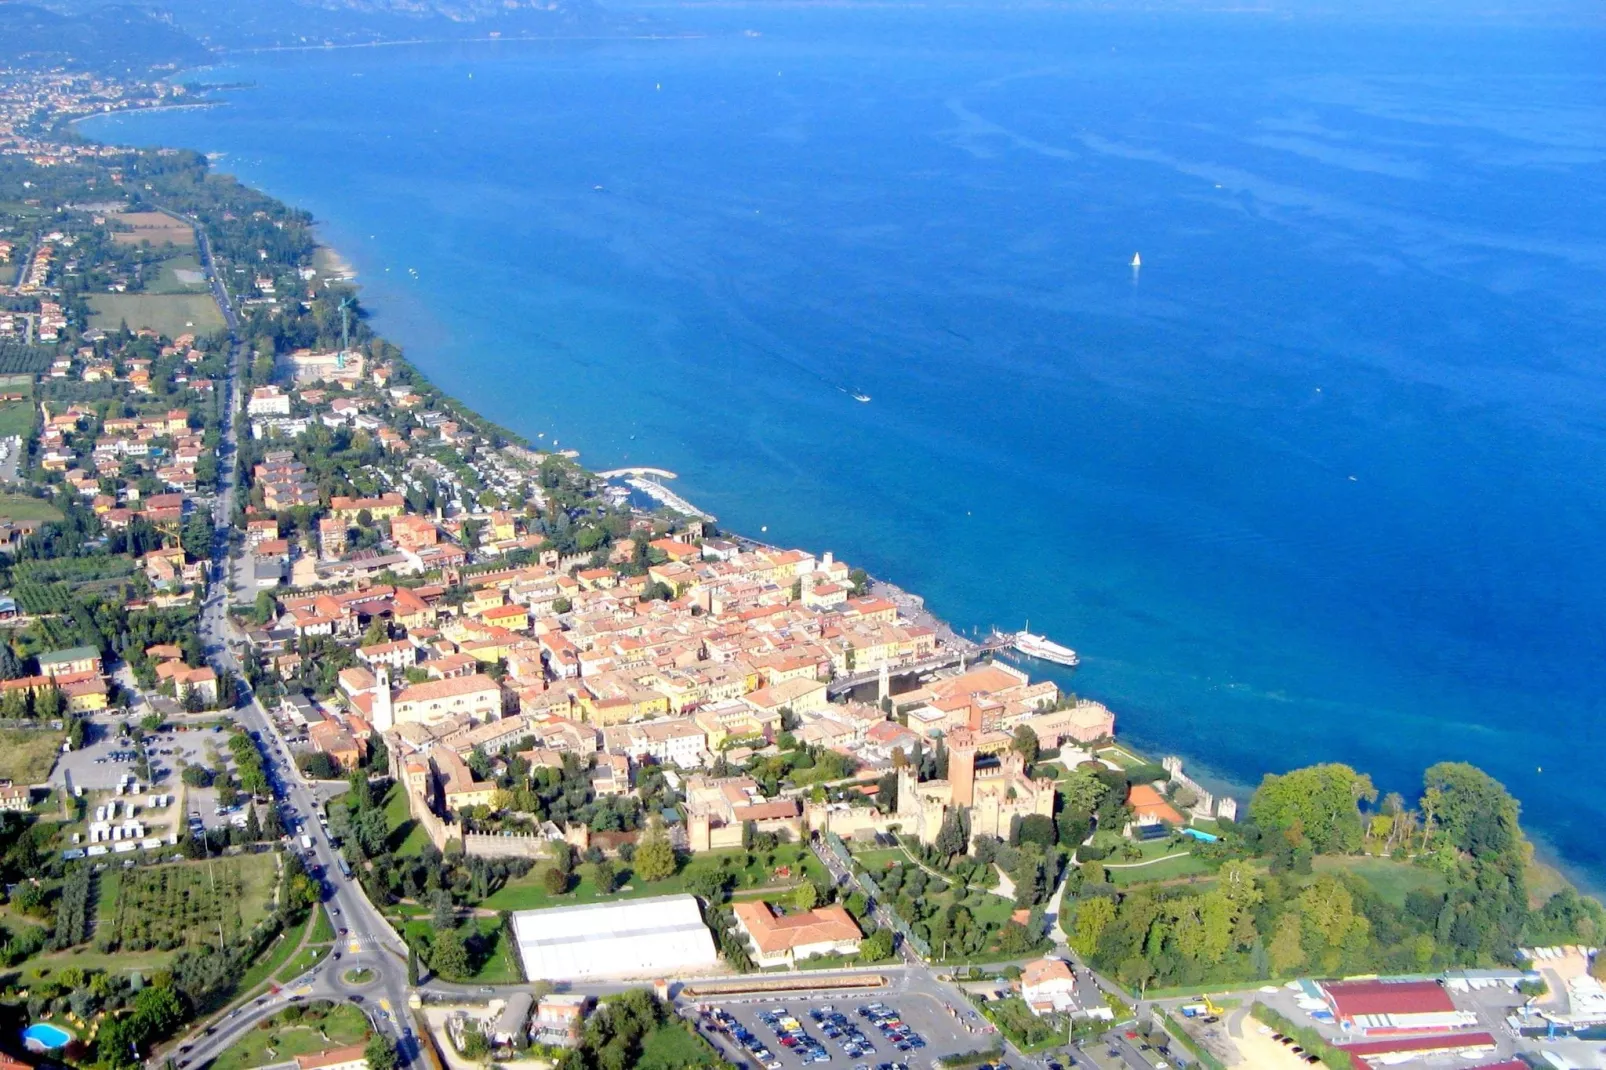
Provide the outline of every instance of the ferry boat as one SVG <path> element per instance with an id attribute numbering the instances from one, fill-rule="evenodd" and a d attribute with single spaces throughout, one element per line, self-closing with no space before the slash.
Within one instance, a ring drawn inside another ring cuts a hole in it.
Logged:
<path id="1" fill-rule="evenodd" d="M 1014 636 L 1013 646 L 1017 653 L 1071 667 L 1079 665 L 1079 657 L 1073 649 L 1054 642 L 1041 635 L 1021 631 Z"/>

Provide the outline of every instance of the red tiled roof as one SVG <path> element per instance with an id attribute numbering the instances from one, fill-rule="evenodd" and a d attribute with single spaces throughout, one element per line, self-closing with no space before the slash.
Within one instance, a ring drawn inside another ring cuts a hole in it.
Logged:
<path id="1" fill-rule="evenodd" d="M 1437 1035 L 1369 1041 L 1341 1046 L 1343 1051 L 1355 1057 L 1374 1057 L 1399 1053 L 1457 1051 L 1496 1046 L 1495 1038 L 1487 1032 L 1470 1033 L 1450 1033 Z M 1507 1064 L 1493 1064 L 1502 1070 Z"/>
<path id="2" fill-rule="evenodd" d="M 1323 986 L 1338 1018 L 1352 1018 L 1365 1015 L 1388 1015 L 1450 1013 L 1456 1009 L 1447 991 L 1438 982 L 1426 981 L 1406 982 L 1355 981 L 1327 983 Z"/>

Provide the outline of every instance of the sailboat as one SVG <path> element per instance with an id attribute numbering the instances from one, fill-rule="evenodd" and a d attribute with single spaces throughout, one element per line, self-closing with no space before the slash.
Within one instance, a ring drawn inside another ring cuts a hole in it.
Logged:
<path id="1" fill-rule="evenodd" d="M 1138 269 L 1142 267 L 1141 256 L 1135 252 L 1130 263 L 1130 267 L 1134 269 Z"/>

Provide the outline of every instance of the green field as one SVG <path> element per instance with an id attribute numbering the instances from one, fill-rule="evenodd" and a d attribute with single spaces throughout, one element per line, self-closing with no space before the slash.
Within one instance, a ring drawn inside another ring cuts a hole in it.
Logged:
<path id="1" fill-rule="evenodd" d="M 19 784 L 33 785 L 45 782 L 49 776 L 64 737 L 62 733 L 46 729 L 0 729 L 0 779 L 7 779 Z"/>
<path id="2" fill-rule="evenodd" d="M 389 843 L 393 853 L 402 856 L 417 856 L 429 843 L 429 837 L 420 825 L 410 815 L 405 792 L 399 784 L 392 784 L 387 790 L 382 804 L 390 831 Z M 333 806 L 340 800 L 336 800 L 329 805 Z"/>
<path id="3" fill-rule="evenodd" d="M 174 294 L 205 293 L 208 288 L 201 265 L 195 255 L 187 253 L 172 257 L 162 262 L 159 277 L 146 287 L 146 292 L 152 294 Z M 190 273 L 191 278 L 200 277 L 192 282 L 185 282 L 178 272 Z"/>
<path id="4" fill-rule="evenodd" d="M 96 916 L 97 940 L 115 940 L 119 947 L 131 950 L 173 949 L 185 944 L 205 947 L 236 940 L 266 917 L 277 876 L 275 855 L 264 853 L 209 861 L 173 863 L 124 871 L 112 918 Z"/>
<path id="5" fill-rule="evenodd" d="M 26 495 L 10 494 L 0 494 L 0 519 L 19 521 L 37 520 L 44 521 L 57 521 L 62 519 L 62 513 L 48 501 Z"/>
<path id="6" fill-rule="evenodd" d="M 635 1066 L 637 1070 L 683 1070 L 694 1067 L 716 1067 L 724 1064 L 712 1047 L 704 1040 L 694 1035 L 677 1022 L 671 1021 L 660 1026 L 644 1038 L 641 1055 Z"/>
<path id="7" fill-rule="evenodd" d="M 480 960 L 478 969 L 466 980 L 487 984 L 516 984 L 522 981 L 517 962 L 513 959 L 516 952 L 505 935 L 499 918 L 473 918 L 458 926 L 458 931 L 467 939 L 478 933 L 481 943 L 488 946 L 488 952 Z M 429 920 L 413 920 L 405 923 L 403 936 L 410 945 L 421 946 L 429 941 L 435 930 Z"/>
<path id="8" fill-rule="evenodd" d="M 372 1034 L 362 1009 L 350 1004 L 330 1004 L 321 1002 L 309 1004 L 304 1012 L 298 1006 L 269 1017 L 235 1041 L 226 1052 L 211 1063 L 211 1070 L 241 1070 L 293 1061 L 296 1056 L 317 1053 L 330 1048 L 360 1043 Z M 287 1020 L 287 1013 L 298 1020 Z"/>
<path id="9" fill-rule="evenodd" d="M 1407 862 L 1378 857 L 1351 857 L 1319 856 L 1312 862 L 1316 873 L 1333 872 L 1349 872 L 1361 878 L 1385 901 L 1396 908 L 1402 908 L 1409 892 L 1419 890 L 1441 893 L 1445 891 L 1447 885 L 1443 876 L 1435 871 Z"/>
<path id="10" fill-rule="evenodd" d="M 163 295 L 125 294 L 100 294 L 89 298 L 93 312 L 89 325 L 107 330 L 117 330 L 124 322 L 133 330 L 149 327 L 170 338 L 186 333 L 204 334 L 222 329 L 225 325 L 221 314 L 211 296 L 206 293 Z"/>
<path id="11" fill-rule="evenodd" d="M 295 955 L 283 969 L 276 974 L 276 980 L 283 983 L 290 981 L 300 976 L 317 965 L 330 954 L 332 947 L 328 944 L 314 944 L 304 948 Z"/>
<path id="12" fill-rule="evenodd" d="M 1107 864 L 1106 873 L 1111 883 L 1121 887 L 1138 884 L 1159 882 L 1209 874 L 1210 867 L 1192 855 L 1180 853 L 1186 849 L 1175 849 L 1171 857 L 1159 856 L 1164 859 L 1145 865 L 1122 869 Z"/>
<path id="13" fill-rule="evenodd" d="M 582 865 L 577 868 L 578 882 L 566 893 L 553 897 L 543 886 L 544 864 L 536 866 L 524 877 L 510 882 L 483 901 L 482 906 L 496 910 L 536 909 L 601 901 L 671 894 L 685 892 L 688 877 L 701 871 L 723 869 L 732 876 L 736 893 L 761 887 L 791 887 L 806 879 L 819 883 L 827 883 L 828 877 L 823 867 L 805 846 L 791 844 L 763 854 L 751 853 L 736 849 L 705 852 L 695 855 L 672 876 L 657 882 L 639 881 L 626 872 L 627 884 L 610 896 L 602 896 L 593 884 L 591 865 Z M 790 869 L 789 876 L 777 875 L 776 870 L 783 866 Z"/>

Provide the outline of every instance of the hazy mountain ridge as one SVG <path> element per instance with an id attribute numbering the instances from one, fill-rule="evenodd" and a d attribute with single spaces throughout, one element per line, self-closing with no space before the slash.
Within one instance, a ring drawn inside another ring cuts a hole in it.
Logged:
<path id="1" fill-rule="evenodd" d="M 119 72 L 137 72 L 159 67 L 184 66 L 206 61 L 210 53 L 206 46 L 153 11 L 131 4 L 112 4 L 66 13 L 31 3 L 0 2 L 0 64 L 29 69 L 61 67 Z"/>

